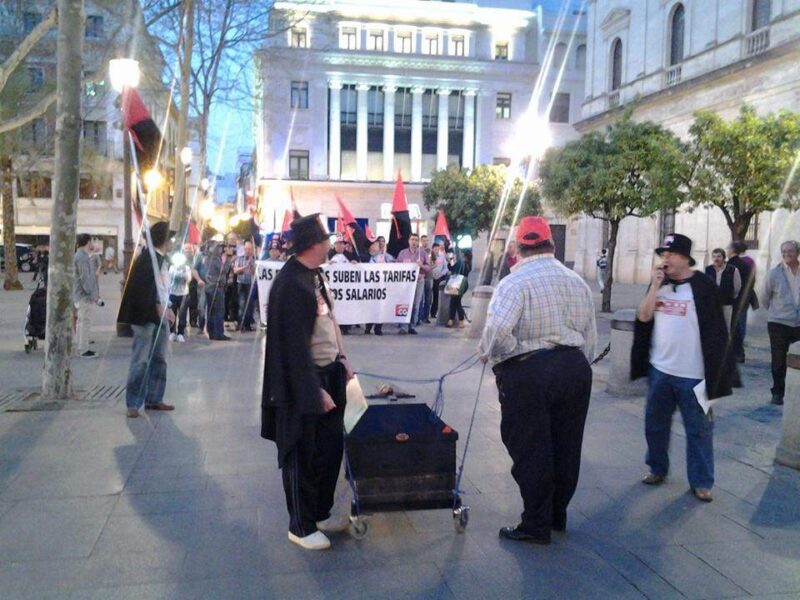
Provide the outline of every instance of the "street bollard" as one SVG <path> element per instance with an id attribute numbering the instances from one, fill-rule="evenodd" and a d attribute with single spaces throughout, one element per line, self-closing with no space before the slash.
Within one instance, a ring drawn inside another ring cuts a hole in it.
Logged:
<path id="1" fill-rule="evenodd" d="M 446 278 L 445 281 L 441 283 L 439 294 L 439 300 L 436 324 L 439 326 L 446 326 L 449 320 L 450 300 L 450 296 L 445 293 Z"/>
<path id="2" fill-rule="evenodd" d="M 800 469 L 800 342 L 796 342 L 790 346 L 788 357 L 788 364 L 783 412 L 781 439 L 776 450 L 775 462 L 796 469 Z"/>
<path id="3" fill-rule="evenodd" d="M 489 285 L 478 286 L 472 293 L 470 312 L 471 323 L 467 337 L 472 338 L 481 338 L 486 321 L 488 307 L 494 291 L 494 287 Z"/>
<path id="4" fill-rule="evenodd" d="M 634 325 L 636 317 L 636 310 L 632 309 L 616 310 L 611 321 L 610 352 L 610 366 L 606 390 L 611 394 L 631 396 L 644 396 L 646 392 L 646 379 L 643 378 L 632 382 L 630 376 L 630 362 L 634 331 Z"/>

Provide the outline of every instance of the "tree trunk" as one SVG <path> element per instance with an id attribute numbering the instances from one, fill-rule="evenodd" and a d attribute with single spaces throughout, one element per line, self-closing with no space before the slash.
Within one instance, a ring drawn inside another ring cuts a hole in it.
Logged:
<path id="1" fill-rule="evenodd" d="M 71 370 L 73 302 L 72 297 L 74 278 L 73 257 L 75 245 L 79 180 L 81 122 L 81 75 L 83 36 L 83 0 L 58 0 L 57 83 L 54 196 L 51 218 L 49 275 L 44 369 L 42 397 L 49 399 L 65 399 L 71 396 Z"/>
<path id="2" fill-rule="evenodd" d="M 732 235 L 732 239 L 736 241 L 745 241 L 747 234 L 753 215 L 747 213 L 743 214 L 735 215 L 733 222 L 729 227 Z"/>
<path id="3" fill-rule="evenodd" d="M 1 156 L 0 161 L 0 169 L 2 169 L 2 205 L 3 227 L 3 242 L 5 250 L 5 277 L 3 286 L 5 290 L 22 290 L 23 286 L 18 278 L 15 227 L 13 188 L 13 177 L 12 160 L 10 156 Z"/>
<path id="4" fill-rule="evenodd" d="M 601 311 L 607 313 L 611 312 L 611 297 L 613 281 L 615 254 L 620 221 L 619 219 L 613 219 L 609 221 L 610 226 L 610 230 L 608 242 L 608 259 L 607 277 L 602 294 L 602 302 Z"/>
<path id="5" fill-rule="evenodd" d="M 183 55 L 181 61 L 180 96 L 181 100 L 176 136 L 176 160 L 175 195 L 170 217 L 170 229 L 178 233 L 178 239 L 182 238 L 187 225 L 186 218 L 186 169 L 180 159 L 180 154 L 183 148 L 187 145 L 188 115 L 190 100 L 191 61 L 194 36 L 194 5 L 193 0 L 183 0 L 184 9 L 183 40 Z"/>

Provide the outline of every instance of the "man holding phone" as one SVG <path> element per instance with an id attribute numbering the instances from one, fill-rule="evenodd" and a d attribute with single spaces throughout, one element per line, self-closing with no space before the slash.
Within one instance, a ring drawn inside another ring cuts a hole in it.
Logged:
<path id="1" fill-rule="evenodd" d="M 646 463 L 651 469 L 642 482 L 649 485 L 659 485 L 665 482 L 669 469 L 669 448 L 672 418 L 676 408 L 680 409 L 686 434 L 687 452 L 687 473 L 691 490 L 700 501 L 709 502 L 713 499 L 711 492 L 714 482 L 713 437 L 713 413 L 711 409 L 705 410 L 699 401 L 712 400 L 731 394 L 731 378 L 736 369 L 728 340 L 728 332 L 717 287 L 708 277 L 692 268 L 696 263 L 691 256 L 692 239 L 680 234 L 669 234 L 655 251 L 661 258 L 661 263 L 653 270 L 650 286 L 638 309 L 631 359 L 631 379 L 647 376 L 649 385 L 645 417 L 645 432 L 648 449 Z"/>

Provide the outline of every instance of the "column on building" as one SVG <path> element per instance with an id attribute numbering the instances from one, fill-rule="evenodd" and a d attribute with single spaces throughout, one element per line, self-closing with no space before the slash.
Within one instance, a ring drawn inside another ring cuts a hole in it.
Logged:
<path id="1" fill-rule="evenodd" d="M 383 179 L 389 181 L 394 178 L 394 149 L 395 143 L 394 139 L 395 117 L 395 99 L 396 87 L 388 85 L 383 88 L 384 95 L 383 134 Z"/>
<path id="2" fill-rule="evenodd" d="M 440 89 L 437 91 L 438 97 L 438 111 L 437 134 L 437 170 L 446 169 L 448 161 L 449 129 L 449 98 L 451 91 L 448 89 Z"/>
<path id="3" fill-rule="evenodd" d="M 475 165 L 474 156 L 475 158 L 475 106 L 476 90 L 466 90 L 463 92 L 464 100 L 463 145 L 462 168 L 472 170 Z"/>
<path id="4" fill-rule="evenodd" d="M 424 88 L 415 86 L 412 90 L 412 111 L 411 144 L 411 181 L 419 181 L 422 179 L 422 97 L 424 93 Z"/>
<path id="5" fill-rule="evenodd" d="M 335 180 L 340 179 L 341 175 L 341 97 L 340 92 L 343 85 L 339 82 L 329 82 L 330 95 L 329 106 L 329 146 L 328 151 L 329 165 L 329 178 Z"/>
<path id="6" fill-rule="evenodd" d="M 360 84 L 356 87 L 357 93 L 357 120 L 356 143 L 356 169 L 357 179 L 362 181 L 367 179 L 368 169 L 368 95 L 370 86 L 365 84 Z"/>

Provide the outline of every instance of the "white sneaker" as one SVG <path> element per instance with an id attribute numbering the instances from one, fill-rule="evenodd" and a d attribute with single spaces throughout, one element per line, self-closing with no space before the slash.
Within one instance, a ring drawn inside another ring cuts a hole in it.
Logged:
<path id="1" fill-rule="evenodd" d="M 292 542 L 305 549 L 310 550 L 322 550 L 329 549 L 331 545 L 330 541 L 326 535 L 320 531 L 316 531 L 316 532 L 302 538 L 290 532 L 288 534 L 288 539 Z"/>
<path id="2" fill-rule="evenodd" d="M 348 518 L 342 515 L 331 515 L 328 519 L 315 523 L 318 529 L 326 533 L 333 533 L 345 531 L 349 528 L 350 522 Z"/>
<path id="3" fill-rule="evenodd" d="M 176 338 L 176 341 L 179 343 L 185 343 L 185 341 L 186 341 L 184 336 L 180 334 L 178 334 Z"/>
<path id="4" fill-rule="evenodd" d="M 169 337 L 169 340 L 174 342 L 176 339 L 176 335 L 175 333 L 171 333 Z"/>

